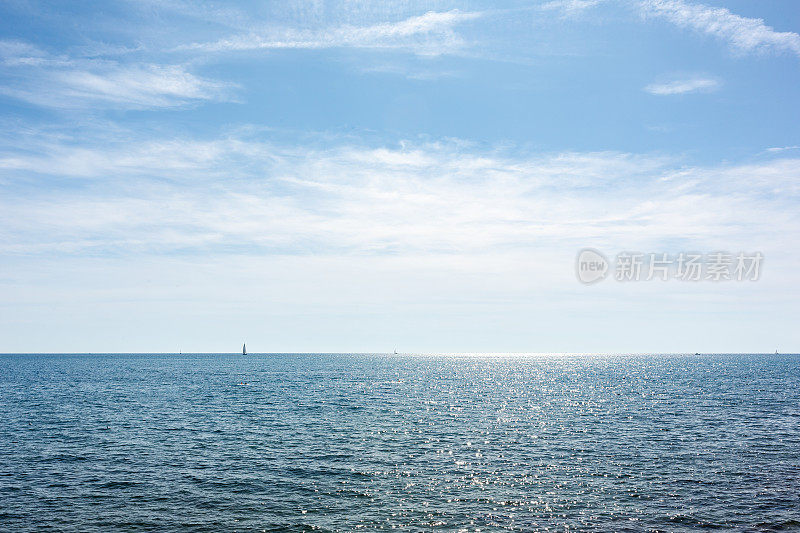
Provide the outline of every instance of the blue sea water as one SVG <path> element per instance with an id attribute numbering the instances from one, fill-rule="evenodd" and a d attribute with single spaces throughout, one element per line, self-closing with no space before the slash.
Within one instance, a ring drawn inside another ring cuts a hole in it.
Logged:
<path id="1" fill-rule="evenodd" d="M 117 531 L 367 531 L 397 529 L 412 531 L 690 531 L 713 528 L 721 531 L 800 530 L 800 357 L 793 355 L 511 356 L 266 355 L 187 355 L 145 354 L 137 355 L 0 355 L 0 531 Z"/>

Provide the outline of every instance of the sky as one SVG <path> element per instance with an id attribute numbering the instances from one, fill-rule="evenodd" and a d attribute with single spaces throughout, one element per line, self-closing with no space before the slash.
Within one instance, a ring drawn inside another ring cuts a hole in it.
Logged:
<path id="1" fill-rule="evenodd" d="M 625 0 L 433 1 L 291 0 L 227 3 L 145 0 L 60 4 L 30 0 L 9 0 L 0 4 L 0 352 L 235 352 L 246 340 L 249 352 L 790 352 L 800 351 L 800 218 L 800 13 L 794 0 L 755 1 Z M 757 281 L 651 280 L 581 284 L 576 275 L 576 257 L 583 248 L 596 249 L 612 260 L 620 253 L 760 252 L 764 258 Z"/>

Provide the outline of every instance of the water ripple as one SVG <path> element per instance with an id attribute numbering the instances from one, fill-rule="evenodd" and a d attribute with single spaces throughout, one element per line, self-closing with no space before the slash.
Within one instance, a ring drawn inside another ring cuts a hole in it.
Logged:
<path id="1" fill-rule="evenodd" d="M 18 531 L 183 530 L 192 531 L 375 531 L 401 528 L 416 531 L 699 531 L 800 531 L 800 358 L 795 356 L 721 355 L 717 356 L 469 357 L 330 355 L 212 356 L 208 355 L 26 356 L 0 356 L 0 530 Z"/>

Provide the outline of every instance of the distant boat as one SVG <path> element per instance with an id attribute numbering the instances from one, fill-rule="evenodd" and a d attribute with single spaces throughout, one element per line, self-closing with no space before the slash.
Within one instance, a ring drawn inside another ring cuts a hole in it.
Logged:
<path id="1" fill-rule="evenodd" d="M 247 355 L 246 346 L 247 345 L 243 343 L 242 351 L 242 355 Z"/>
<path id="2" fill-rule="evenodd" d="M 394 349 L 394 354 L 397 355 L 398 354 L 397 349 Z"/>

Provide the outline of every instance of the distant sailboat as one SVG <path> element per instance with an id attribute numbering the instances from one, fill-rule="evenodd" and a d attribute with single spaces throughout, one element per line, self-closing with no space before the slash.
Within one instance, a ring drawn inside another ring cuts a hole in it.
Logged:
<path id="1" fill-rule="evenodd" d="M 242 351 L 242 355 L 247 355 L 246 346 L 247 345 L 243 343 Z"/>

